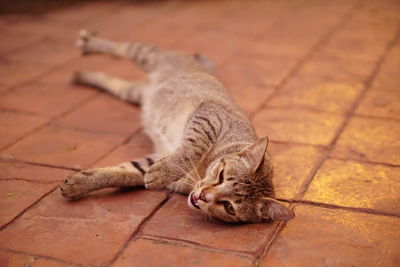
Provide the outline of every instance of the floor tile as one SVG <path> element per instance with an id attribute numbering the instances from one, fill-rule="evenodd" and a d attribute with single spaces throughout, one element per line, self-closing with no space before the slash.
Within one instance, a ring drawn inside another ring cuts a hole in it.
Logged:
<path id="1" fill-rule="evenodd" d="M 21 113 L 1 111 L 0 114 L 0 148 L 4 147 L 11 144 L 28 133 L 46 123 L 48 120 L 47 118 L 35 115 Z"/>
<path id="2" fill-rule="evenodd" d="M 62 125 L 74 128 L 103 132 L 121 134 L 127 134 L 132 133 L 141 127 L 141 121 L 140 112 L 138 108 L 113 97 L 108 95 L 102 94 L 94 98 L 78 107 L 68 114 L 56 120 L 56 123 Z"/>
<path id="3" fill-rule="evenodd" d="M 117 165 L 123 162 L 132 161 L 130 160 L 141 158 L 153 153 L 153 147 L 152 143 L 150 139 L 143 131 L 139 131 L 138 133 L 134 135 L 132 139 L 126 144 L 122 145 L 113 151 L 94 165 L 97 167 L 100 167 Z"/>
<path id="4" fill-rule="evenodd" d="M 43 267 L 70 267 L 74 266 L 74 265 L 57 261 L 34 256 L 3 251 L 0 251 L 0 265 L 10 267 L 14 266 L 18 266 Z"/>
<path id="5" fill-rule="evenodd" d="M 55 258 L 85 265 L 102 265 L 110 261 L 129 238 L 139 224 L 165 197 L 163 193 L 140 190 L 122 193 L 103 192 L 79 201 L 70 201 L 63 199 L 58 190 L 43 200 L 37 205 L 0 233 L 0 248 L 15 250 Z"/>
<path id="6" fill-rule="evenodd" d="M 317 145 L 328 145 L 332 140 L 338 127 L 339 127 L 343 119 L 341 116 L 328 113 L 308 111 L 309 110 L 294 108 L 274 108 L 268 107 L 258 112 L 254 117 L 252 121 L 255 126 L 256 131 L 259 136 L 268 136 L 271 140 L 278 141 L 283 141 L 296 142 Z"/>
<path id="7" fill-rule="evenodd" d="M 199 266 L 239 266 L 252 266 L 250 260 L 236 256 L 220 253 L 197 249 L 190 247 L 175 245 L 171 245 L 170 241 L 163 243 L 162 241 L 154 240 L 140 239 L 130 244 L 118 260 L 112 266 L 118 267 L 129 266 Z M 163 253 L 159 254 L 161 250 Z"/>
<path id="8" fill-rule="evenodd" d="M 308 107 L 320 110 L 342 114 L 349 110 L 362 88 L 343 83 L 332 83 L 326 82 L 318 83 L 309 86 L 304 83 L 296 83 L 294 87 L 292 82 L 289 90 L 288 86 L 283 90 L 268 103 L 268 106 L 285 108 L 296 107 Z"/>
<path id="9" fill-rule="evenodd" d="M 354 117 L 349 123 L 341 135 L 331 154 L 334 157 L 349 159 L 364 160 L 375 162 L 384 162 L 394 164 L 400 164 L 400 156 L 398 152 L 400 149 L 400 141 L 398 137 L 400 136 L 400 123 L 393 121 L 368 118 L 362 118 Z"/>
<path id="10" fill-rule="evenodd" d="M 34 183 L 22 180 L 0 180 L 0 227 L 2 227 L 13 219 L 19 214 L 31 205 L 36 201 L 40 199 L 41 197 L 55 188 L 57 184 L 56 183 L 48 184 L 44 184 Z"/>
<path id="11" fill-rule="evenodd" d="M 398 104 L 400 101 L 400 90 L 396 91 L 397 90 L 391 90 L 377 89 L 375 90 L 369 90 L 359 105 L 356 111 L 356 114 L 374 116 L 389 118 L 400 119 L 400 105 Z"/>
<path id="12" fill-rule="evenodd" d="M 142 232 L 146 235 L 160 236 L 166 238 L 181 239 L 216 248 L 240 251 L 254 252 L 269 240 L 276 226 L 276 223 L 268 223 L 250 224 L 236 225 L 207 221 L 206 217 L 197 211 L 192 210 L 188 205 L 186 196 L 174 195 L 155 215 L 148 223 Z"/>
<path id="13" fill-rule="evenodd" d="M 38 131 L 10 147 L 3 152 L 15 158 L 40 163 L 44 163 L 59 166 L 81 168 L 87 168 L 103 155 L 107 154 L 112 148 L 123 141 L 128 136 L 75 130 L 63 127 L 53 125 L 44 128 Z"/>
<path id="14" fill-rule="evenodd" d="M 304 206 L 300 205 L 295 208 L 296 218 L 289 222 L 285 228 L 280 234 L 272 246 L 261 266 L 378 266 L 397 266 L 400 260 L 400 250 L 397 245 L 397 241 L 400 237 L 400 219 L 396 218 L 329 209 L 322 208 L 311 206 Z"/>
<path id="15" fill-rule="evenodd" d="M 0 180 L 14 179 L 18 179 L 41 183 L 47 183 L 58 182 L 71 173 L 71 171 L 63 169 L 47 167 L 35 165 L 9 160 L 0 161 Z"/>
<path id="16" fill-rule="evenodd" d="M 53 117 L 59 115 L 72 108 L 96 93 L 96 91 L 85 88 L 81 88 L 70 86 L 67 84 L 59 85 L 40 83 L 30 83 L 30 84 L 17 88 L 2 95 L 0 101 L 0 107 L 36 113 L 48 117 Z"/>
<path id="17" fill-rule="evenodd" d="M 274 176 L 273 180 L 277 197 L 280 198 L 292 199 L 297 195 L 302 185 L 308 177 L 315 164 L 323 154 L 323 150 L 320 148 L 312 146 L 287 144 L 279 144 L 271 142 L 269 145 L 268 150 L 271 155 L 274 168 Z"/>
<path id="18" fill-rule="evenodd" d="M 314 178 L 305 195 L 304 199 L 349 207 L 366 208 L 396 213 L 400 215 L 400 208 L 398 204 L 400 201 L 400 189 L 399 178 L 400 168 L 391 167 L 380 165 L 360 163 L 357 162 L 329 159 L 323 165 Z"/>

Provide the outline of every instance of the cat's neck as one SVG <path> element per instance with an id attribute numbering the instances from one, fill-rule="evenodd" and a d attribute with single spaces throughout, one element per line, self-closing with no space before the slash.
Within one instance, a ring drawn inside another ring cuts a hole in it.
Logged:
<path id="1" fill-rule="evenodd" d="M 237 136 L 231 135 L 232 131 L 223 138 L 216 143 L 214 147 L 209 156 L 211 161 L 229 154 L 236 153 L 242 151 L 243 149 L 252 145 L 257 141 L 257 137 L 251 128 L 245 132 L 242 128 L 241 136 Z M 235 131 L 233 128 L 233 132 Z"/>

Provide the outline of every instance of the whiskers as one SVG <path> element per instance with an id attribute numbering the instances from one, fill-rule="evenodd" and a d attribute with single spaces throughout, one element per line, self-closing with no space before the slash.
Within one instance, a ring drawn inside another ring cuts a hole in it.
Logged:
<path id="1" fill-rule="evenodd" d="M 183 181 L 192 187 L 194 187 L 197 182 L 202 180 L 196 166 L 193 163 L 189 158 L 189 161 L 185 161 L 181 154 L 179 154 L 180 160 L 184 166 L 182 167 L 177 165 L 176 163 L 169 161 L 169 163 L 179 170 L 183 175 L 182 177 L 178 177 Z M 193 174 L 197 177 L 193 177 L 191 173 L 192 169 L 194 172 Z M 184 170 L 187 169 L 188 171 Z"/>

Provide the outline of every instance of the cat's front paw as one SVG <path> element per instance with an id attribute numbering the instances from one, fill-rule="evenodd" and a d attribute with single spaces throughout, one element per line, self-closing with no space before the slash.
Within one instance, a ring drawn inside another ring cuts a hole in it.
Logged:
<path id="1" fill-rule="evenodd" d="M 81 172 L 71 175 L 62 182 L 60 183 L 59 188 L 61 193 L 63 197 L 70 199 L 76 199 L 81 197 L 90 191 L 89 190 L 88 177 L 93 174 L 92 173 L 87 171 L 81 171 Z"/>
<path id="2" fill-rule="evenodd" d="M 179 179 L 177 175 L 174 171 L 174 169 L 170 164 L 169 165 L 167 160 L 159 160 L 159 161 L 155 163 L 150 167 L 149 171 L 145 174 L 144 178 L 145 184 L 146 189 L 155 190 L 160 190 L 165 188 L 170 184 L 175 181 Z"/>

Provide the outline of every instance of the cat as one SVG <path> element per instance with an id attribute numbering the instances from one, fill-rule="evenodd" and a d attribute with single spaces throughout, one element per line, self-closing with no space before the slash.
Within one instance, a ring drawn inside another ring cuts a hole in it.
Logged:
<path id="1" fill-rule="evenodd" d="M 189 206 L 210 216 L 226 222 L 259 222 L 275 220 L 286 221 L 294 217 L 294 213 L 275 199 L 274 189 L 272 181 L 273 171 L 270 155 L 267 153 L 268 137 L 258 139 L 248 119 L 234 102 L 223 85 L 212 73 L 210 61 L 201 56 L 163 50 L 154 46 L 138 43 L 121 43 L 100 38 L 83 29 L 79 34 L 78 45 L 84 55 L 99 53 L 108 54 L 133 61 L 149 73 L 149 80 L 132 82 L 113 77 L 99 72 L 79 71 L 72 77 L 75 83 L 88 85 L 107 91 L 124 100 L 141 106 L 144 129 L 154 143 L 155 153 L 117 166 L 84 170 L 70 176 L 61 183 L 59 188 L 63 196 L 70 199 L 76 199 L 92 191 L 107 187 L 120 187 L 143 186 L 151 190 L 169 189 L 181 193 L 188 194 L 188 202 Z"/>

